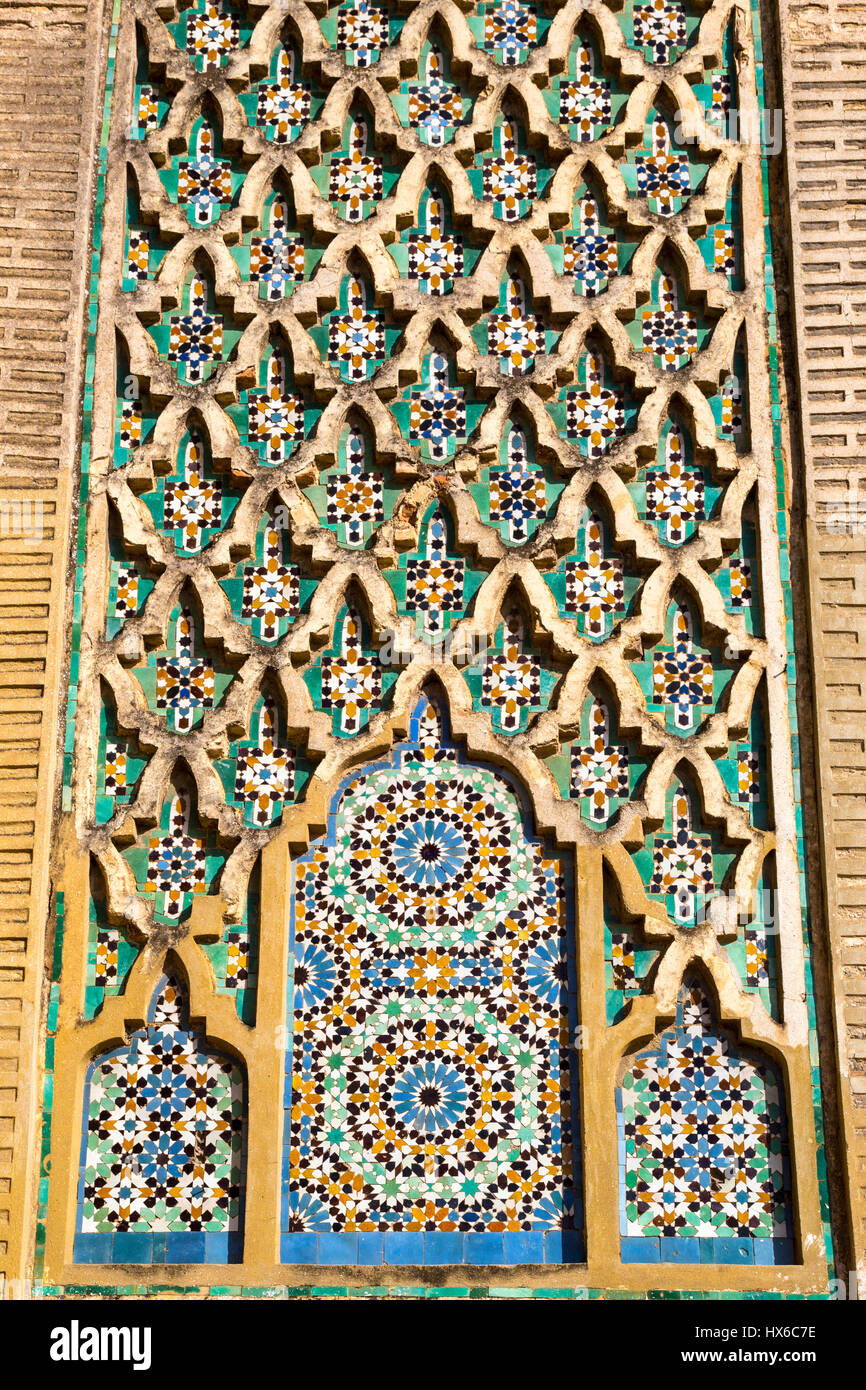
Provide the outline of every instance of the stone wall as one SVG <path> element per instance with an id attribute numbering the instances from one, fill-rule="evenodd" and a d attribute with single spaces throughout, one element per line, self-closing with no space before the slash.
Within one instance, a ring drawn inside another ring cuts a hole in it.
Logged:
<path id="1" fill-rule="evenodd" d="M 95 155 L 100 135 L 98 108 L 105 51 L 99 0 L 45 0 L 36 4 L 13 2 L 0 5 L 0 269 L 0 804 L 0 1258 L 0 1270 L 9 1281 L 27 1276 L 32 1258 L 39 1163 L 39 1123 L 44 1035 L 46 927 L 49 913 L 51 832 L 63 750 L 60 742 L 72 607 L 72 575 L 69 544 L 77 489 L 79 430 L 84 381 L 83 331 L 90 264 L 90 217 Z"/>
<path id="2" fill-rule="evenodd" d="M 802 449 L 810 638 L 816 701 L 816 741 L 822 856 L 836 1040 L 841 1081 L 842 1146 L 854 1259 L 862 1276 L 866 1254 L 866 1124 L 866 761 L 866 682 L 863 663 L 866 658 L 866 501 L 862 461 L 866 430 L 866 214 L 863 160 L 866 147 L 866 54 L 862 40 L 864 6 L 830 3 L 782 4 L 780 15 L 787 136 L 786 150 L 790 211 L 793 318 L 800 405 L 793 425 Z"/>

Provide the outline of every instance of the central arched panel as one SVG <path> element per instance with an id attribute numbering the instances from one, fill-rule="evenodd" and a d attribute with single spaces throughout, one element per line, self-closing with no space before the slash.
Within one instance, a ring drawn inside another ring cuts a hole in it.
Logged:
<path id="1" fill-rule="evenodd" d="M 410 741 L 342 783 L 332 802 L 328 835 L 295 865 L 292 917 L 281 1256 L 287 1263 L 557 1263 L 583 1258 L 580 1182 L 576 1171 L 577 1069 L 570 1047 L 578 1024 L 570 863 L 532 836 L 523 795 L 501 770 L 468 762 L 450 741 L 437 708 L 424 697 L 410 722 Z"/>

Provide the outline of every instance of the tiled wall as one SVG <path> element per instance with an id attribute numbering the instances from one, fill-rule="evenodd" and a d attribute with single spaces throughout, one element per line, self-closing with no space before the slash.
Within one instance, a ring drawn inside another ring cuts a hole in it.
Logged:
<path id="1" fill-rule="evenodd" d="M 571 1288 L 819 1293 L 827 1288 L 826 1206 L 803 877 L 775 318 L 761 146 L 744 137 L 763 104 L 757 17 L 735 5 L 604 6 L 467 4 L 430 24 L 435 6 L 155 4 L 120 4 L 97 262 L 92 486 L 83 561 L 81 683 L 70 687 L 69 852 L 58 880 L 66 916 L 50 1028 L 60 1087 L 46 1115 L 52 1169 L 44 1253 L 46 1286 L 118 1284 L 111 1263 L 174 1264 L 235 1262 L 242 1288 L 296 1281 L 291 1265 L 537 1265 L 546 1285 L 568 1263 Z M 173 1030 L 152 1039 L 166 973 L 183 1001 Z M 209 1074 L 230 1078 L 230 1102 L 210 1101 Z M 183 1063 L 159 1082 L 174 1034 Z M 229 1205 L 204 1197 L 222 1180 Z"/>

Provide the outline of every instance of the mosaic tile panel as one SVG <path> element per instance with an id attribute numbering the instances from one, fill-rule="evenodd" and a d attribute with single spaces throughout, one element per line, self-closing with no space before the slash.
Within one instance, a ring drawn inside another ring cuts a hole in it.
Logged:
<path id="1" fill-rule="evenodd" d="M 506 67 L 516 67 L 525 62 L 546 34 L 550 21 L 536 6 L 520 4 L 515 0 L 492 0 L 492 3 L 482 3 L 477 8 L 478 13 L 469 17 L 469 25 L 479 45 L 491 55 L 496 63 Z"/>
<path id="2" fill-rule="evenodd" d="M 374 442 L 367 427 L 359 417 L 349 421 L 340 434 L 335 457 L 320 471 L 317 483 L 304 491 L 315 509 L 319 522 L 333 530 L 342 546 L 353 550 L 368 546 L 379 525 L 392 510 L 401 493 L 391 472 L 374 461 Z"/>
<path id="3" fill-rule="evenodd" d="M 647 62 L 668 65 L 675 61 L 694 37 L 699 18 L 692 5 L 678 0 L 630 0 L 624 11 L 626 26 L 630 17 L 633 43 L 642 53 Z"/>
<path id="4" fill-rule="evenodd" d="M 333 631 L 333 645 L 304 677 L 318 707 L 330 714 L 334 733 L 341 737 L 350 737 L 366 727 L 375 711 L 382 709 L 383 701 L 395 678 L 394 672 L 383 671 L 383 663 L 375 647 L 369 624 L 361 608 L 350 602 L 339 609 Z"/>
<path id="5" fill-rule="evenodd" d="M 400 614 L 411 618 L 417 631 L 435 642 L 443 637 L 462 617 L 479 585 L 481 576 L 467 570 L 465 559 L 455 554 L 452 518 L 441 505 L 434 504 L 422 520 L 419 536 L 423 548 L 406 556 L 400 570 L 386 576 L 394 592 Z"/>
<path id="6" fill-rule="evenodd" d="M 124 856 L 133 874 L 138 891 L 148 896 L 155 922 L 166 924 L 180 924 L 190 913 L 194 897 L 211 891 L 227 857 L 225 851 L 218 846 L 214 833 L 203 827 L 199 818 L 194 786 L 179 772 L 171 783 L 161 809 L 157 826 L 126 851 Z"/>
<path id="7" fill-rule="evenodd" d="M 554 778 L 561 798 L 575 801 L 586 829 L 603 833 L 622 815 L 628 815 L 630 798 L 640 795 L 648 764 L 648 757 L 631 736 L 621 731 L 621 716 L 615 693 L 597 678 L 592 682 L 576 721 L 575 736 L 563 739 L 560 751 L 543 759 L 545 765 Z"/>
<path id="8" fill-rule="evenodd" d="M 305 441 L 312 436 L 322 410 L 297 378 L 291 346 L 277 333 L 272 332 L 260 356 L 253 379 L 239 391 L 237 404 L 228 408 L 227 413 L 233 421 L 244 444 L 255 450 L 261 463 L 272 466 L 285 463 Z"/>
<path id="9" fill-rule="evenodd" d="M 497 309 L 486 317 L 486 334 L 483 326 L 473 334 L 480 349 L 499 359 L 499 369 L 502 374 L 513 377 L 521 376 L 533 370 L 536 356 L 553 350 L 557 336 L 545 328 L 542 322 L 532 310 L 531 299 L 526 284 L 517 272 L 508 276 L 502 287 Z"/>
<path id="10" fill-rule="evenodd" d="M 317 118 L 323 104 L 324 95 L 319 86 L 303 79 L 300 51 L 288 25 L 283 42 L 277 46 L 271 58 L 267 76 L 256 84 L 251 84 L 251 90 L 239 94 L 248 122 L 263 131 L 267 139 L 278 146 L 289 145 L 299 137 L 310 120 Z"/>
<path id="11" fill-rule="evenodd" d="M 798 958 L 795 902 L 774 869 L 787 832 L 774 815 L 790 769 L 782 709 L 763 672 L 789 639 L 777 620 L 787 589 L 784 544 L 774 547 L 765 322 L 753 305 L 766 267 L 754 260 L 753 167 L 722 129 L 736 99 L 731 26 L 712 44 L 691 4 L 631 2 L 596 19 L 535 4 L 486 4 L 412 16 L 396 5 L 243 6 L 197 1 L 167 23 L 147 11 L 129 72 L 133 111 L 119 115 L 128 192 L 116 241 L 121 268 L 106 436 L 114 442 L 89 505 L 107 540 L 108 575 L 69 698 L 89 774 L 67 787 L 96 870 L 87 930 L 87 1017 L 116 1036 L 137 942 L 173 942 L 181 961 L 205 962 L 201 1018 L 217 1007 L 241 1059 L 254 1029 L 288 1041 L 281 1235 L 289 1264 L 575 1263 L 617 1214 L 581 1194 L 577 1021 L 600 1000 L 613 1058 L 627 1058 L 632 1111 L 649 1065 L 629 1033 L 686 933 L 722 991 L 726 1021 L 754 1003 L 758 1037 L 780 1064 L 743 1047 L 750 1099 L 762 1090 L 782 1154 L 784 1069 L 798 1076 L 796 1009 L 808 993 Z M 745 1174 L 757 1224 L 714 1233 L 698 1257 L 709 1264 L 797 1265 L 790 1174 L 764 1159 L 781 1196 Z M 172 1263 L 171 1231 L 99 1231 L 83 1262 Z M 689 1261 L 704 1229 L 664 1243 L 644 1210 L 624 1216 L 622 1262 Z M 289 1018 L 273 1016 L 269 953 L 286 927 L 274 905 L 292 862 Z M 241 1257 L 238 1190 L 229 1225 L 195 1234 L 188 1263 Z M 581 928 L 603 947 L 604 973 L 576 980 L 573 895 Z M 583 1077 L 612 1126 L 617 1076 L 589 1062 Z M 698 123 L 696 140 L 682 142 L 664 81 L 679 60 L 676 97 Z M 703 1018 L 704 1054 L 731 1076 L 728 1036 Z M 730 930 L 707 933 L 700 924 L 718 896 L 737 897 Z M 654 1046 L 665 1061 L 697 1046 L 693 1018 L 681 1039 Z M 556 848 L 537 839 L 535 816 L 558 829 Z M 433 667 L 434 712 L 415 708 Z M 100 1062 L 116 1078 L 127 1064 L 121 1052 Z M 740 1213 L 737 1183 L 721 1207 Z M 612 879 L 597 903 L 586 884 Z M 205 1034 L 189 1047 L 213 1057 Z"/>
<path id="12" fill-rule="evenodd" d="M 606 192 L 602 183 L 587 169 L 585 178 L 576 188 L 569 222 L 545 247 L 555 271 L 571 279 L 575 293 L 587 298 L 597 298 L 611 287 L 616 277 L 627 270 L 639 242 L 612 221 L 606 202 Z"/>
<path id="13" fill-rule="evenodd" d="M 98 782 L 95 804 L 95 820 L 103 824 L 134 801 L 139 778 L 146 765 L 146 760 L 133 739 L 126 737 L 118 728 L 116 710 L 107 694 L 100 709 L 99 763 Z"/>
<path id="14" fill-rule="evenodd" d="M 422 45 L 416 79 L 401 84 L 399 95 L 394 98 L 394 104 L 403 123 L 418 132 L 419 140 L 433 148 L 441 147 L 453 140 L 456 128 L 462 124 L 468 103 L 460 86 L 452 80 L 450 56 L 444 44 L 429 36 Z"/>
<path id="15" fill-rule="evenodd" d="M 327 41 L 342 55 L 347 67 L 365 68 L 377 63 L 382 52 L 398 35 L 402 21 L 391 16 L 388 6 L 371 4 L 366 0 L 334 6 L 322 21 L 322 31 Z"/>
<path id="16" fill-rule="evenodd" d="M 446 190 L 435 183 L 423 191 L 418 210 L 418 225 L 404 234 L 400 244 L 389 248 L 402 277 L 416 283 L 419 290 L 432 296 L 443 296 L 451 293 L 455 282 L 470 274 L 478 259 L 478 250 L 466 244 L 465 238 L 454 229 L 451 204 Z"/>
<path id="17" fill-rule="evenodd" d="M 736 858 L 733 846 L 725 844 L 721 832 L 706 823 L 693 780 L 688 773 L 680 770 L 666 787 L 663 822 L 658 833 L 650 837 L 643 848 L 634 854 L 634 860 L 649 895 L 663 904 L 670 918 L 686 931 L 705 921 L 715 892 L 726 888 L 730 869 Z"/>
<path id="18" fill-rule="evenodd" d="M 623 179 L 630 194 L 646 200 L 649 210 L 660 217 L 669 218 L 682 210 L 693 195 L 701 191 L 708 163 L 691 145 L 679 145 L 679 123 L 663 108 L 651 112 L 645 131 L 643 145 L 620 166 Z"/>
<path id="19" fill-rule="evenodd" d="M 499 442 L 496 463 L 481 470 L 481 483 L 469 485 L 482 519 L 497 528 L 503 541 L 510 546 L 522 545 L 533 537 L 539 526 L 552 513 L 554 501 L 562 491 L 563 482 L 536 463 L 536 439 L 533 423 L 516 414 L 506 421 Z"/>
<path id="20" fill-rule="evenodd" d="M 474 195 L 491 205 L 494 217 L 507 223 L 519 221 L 530 212 L 537 196 L 543 191 L 549 177 L 543 173 L 540 182 L 537 158 L 529 150 L 525 131 L 517 118 L 509 114 L 502 114 L 497 119 L 493 133 L 493 155 L 479 156 L 469 174 Z"/>
<path id="21" fill-rule="evenodd" d="M 705 1259 L 744 1258 L 768 1265 L 792 1260 L 790 1176 L 784 1094 L 778 1071 L 771 1063 L 742 1054 L 714 1019 L 712 1004 L 698 978 L 686 978 L 680 999 L 675 1027 L 661 1036 L 657 1048 L 641 1053 L 624 1076 L 617 1098 L 618 1123 L 626 1157 L 621 1205 L 622 1256 L 624 1261 L 699 1262 Z"/>
<path id="22" fill-rule="evenodd" d="M 241 7 L 230 4 L 225 0 L 195 0 L 169 28 L 178 48 L 185 50 L 196 70 L 204 72 L 222 67 L 233 54 L 248 43 L 252 27 L 242 13 Z"/>
<path id="23" fill-rule="evenodd" d="M 576 1005 L 568 894 L 561 864 L 524 833 L 524 811 L 515 790 L 501 774 L 465 763 L 441 734 L 438 712 L 424 699 L 413 717 L 410 743 L 396 750 L 390 762 L 346 781 L 334 805 L 332 832 L 296 865 L 289 1002 L 292 1042 L 286 1085 L 288 1179 L 282 1259 L 301 1263 L 325 1259 L 331 1236 L 344 1234 L 384 1248 L 385 1257 L 413 1262 L 431 1236 L 444 1237 L 456 1263 L 497 1247 L 501 1255 L 509 1234 L 534 1233 L 538 1250 L 563 1248 L 563 1230 L 579 1231 L 572 1122 L 577 1096 L 567 1043 Z"/>
<path id="24" fill-rule="evenodd" d="M 241 1188 L 244 1152 L 244 1085 L 241 1070 L 229 1060 L 206 1050 L 189 1027 L 184 989 L 175 977 L 165 977 L 154 999 L 147 1029 L 132 1035 L 128 1047 L 111 1057 L 96 1058 L 86 1081 L 85 1113 L 88 1117 L 83 1145 L 75 1258 L 86 1263 L 201 1263 L 238 1258 L 241 1223 Z"/>
<path id="25" fill-rule="evenodd" d="M 326 162 L 310 171 L 323 197 L 328 199 L 339 217 L 349 223 L 360 223 L 375 213 L 377 203 L 392 192 L 399 172 L 375 152 L 376 144 L 375 127 L 361 110 L 350 113 L 343 130 L 343 140 L 340 148 L 326 156 Z"/>
<path id="26" fill-rule="evenodd" d="M 548 667 L 538 659 L 527 636 L 526 617 L 519 604 L 507 600 L 501 612 L 490 647 L 479 660 L 466 670 L 466 679 L 474 698 L 480 709 L 488 712 L 493 729 L 508 737 L 523 732 L 536 713 L 547 706 L 558 680 L 558 672 Z"/>
<path id="27" fill-rule="evenodd" d="M 416 447 L 423 461 L 431 464 L 448 463 L 460 446 L 464 445 L 482 411 L 480 403 L 467 399 L 467 390 L 457 381 L 457 371 L 453 356 L 445 350 L 434 350 L 425 356 L 422 365 L 420 384 L 409 388 L 404 397 L 394 408 L 394 413 L 410 444 Z"/>
<path id="28" fill-rule="evenodd" d="M 596 38 L 580 23 L 569 47 L 565 74 L 553 78 L 543 94 L 551 118 L 561 123 L 571 139 L 581 144 L 593 142 L 603 136 L 621 113 L 626 97 L 604 71 L 602 58 Z"/>
<path id="29" fill-rule="evenodd" d="M 277 184 L 271 188 L 263 202 L 259 227 L 248 234 L 240 245 L 231 248 L 242 276 L 258 289 L 259 296 L 273 303 L 293 294 L 296 288 L 312 275 L 321 258 L 321 249 L 311 246 L 309 235 L 299 224 L 291 188 L 284 189 Z"/>
<path id="30" fill-rule="evenodd" d="M 575 619 L 579 633 L 594 642 L 602 642 L 614 632 L 628 612 L 640 584 L 640 577 L 625 568 L 613 542 L 609 525 L 600 511 L 587 507 L 579 519 L 574 549 L 556 571 L 544 577 L 554 594 L 561 617 Z"/>
<path id="31" fill-rule="evenodd" d="M 201 637 L 201 620 L 191 605 L 173 609 L 169 615 L 166 643 L 148 657 L 146 665 L 136 671 L 137 678 L 157 717 L 164 721 L 165 727 L 173 733 L 188 734 L 201 724 L 207 712 L 216 706 L 231 680 L 231 674 L 212 660 L 204 647 Z"/>
<path id="32" fill-rule="evenodd" d="M 160 175 L 170 198 L 185 209 L 189 221 L 196 227 L 207 227 L 219 217 L 224 209 L 231 205 L 236 191 L 242 181 L 241 173 L 233 169 L 230 161 L 220 157 L 222 144 L 219 129 L 204 117 L 199 117 L 191 128 L 187 155 L 174 160 L 171 167 Z"/>

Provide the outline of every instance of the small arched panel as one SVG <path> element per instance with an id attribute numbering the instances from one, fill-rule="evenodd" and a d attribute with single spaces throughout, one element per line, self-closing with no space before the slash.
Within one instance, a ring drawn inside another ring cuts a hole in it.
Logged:
<path id="1" fill-rule="evenodd" d="M 793 1264 L 792 1205 L 785 1095 L 781 1072 L 775 1064 L 738 1046 L 732 1035 L 719 1025 L 714 1005 L 699 974 L 687 974 L 680 993 L 675 1024 L 633 1059 L 616 1094 L 620 1152 L 620 1214 L 621 1256 L 624 1263 L 737 1264 Z"/>
<path id="2" fill-rule="evenodd" d="M 222 1263 L 241 1259 L 245 1089 L 242 1070 L 233 1060 L 209 1049 L 204 1037 L 190 1029 L 187 995 L 178 977 L 164 976 L 153 997 L 146 1028 L 132 1034 L 126 1046 L 96 1058 L 88 1070 L 85 1086 L 83 1128 L 74 1260 L 83 1263 Z"/>

